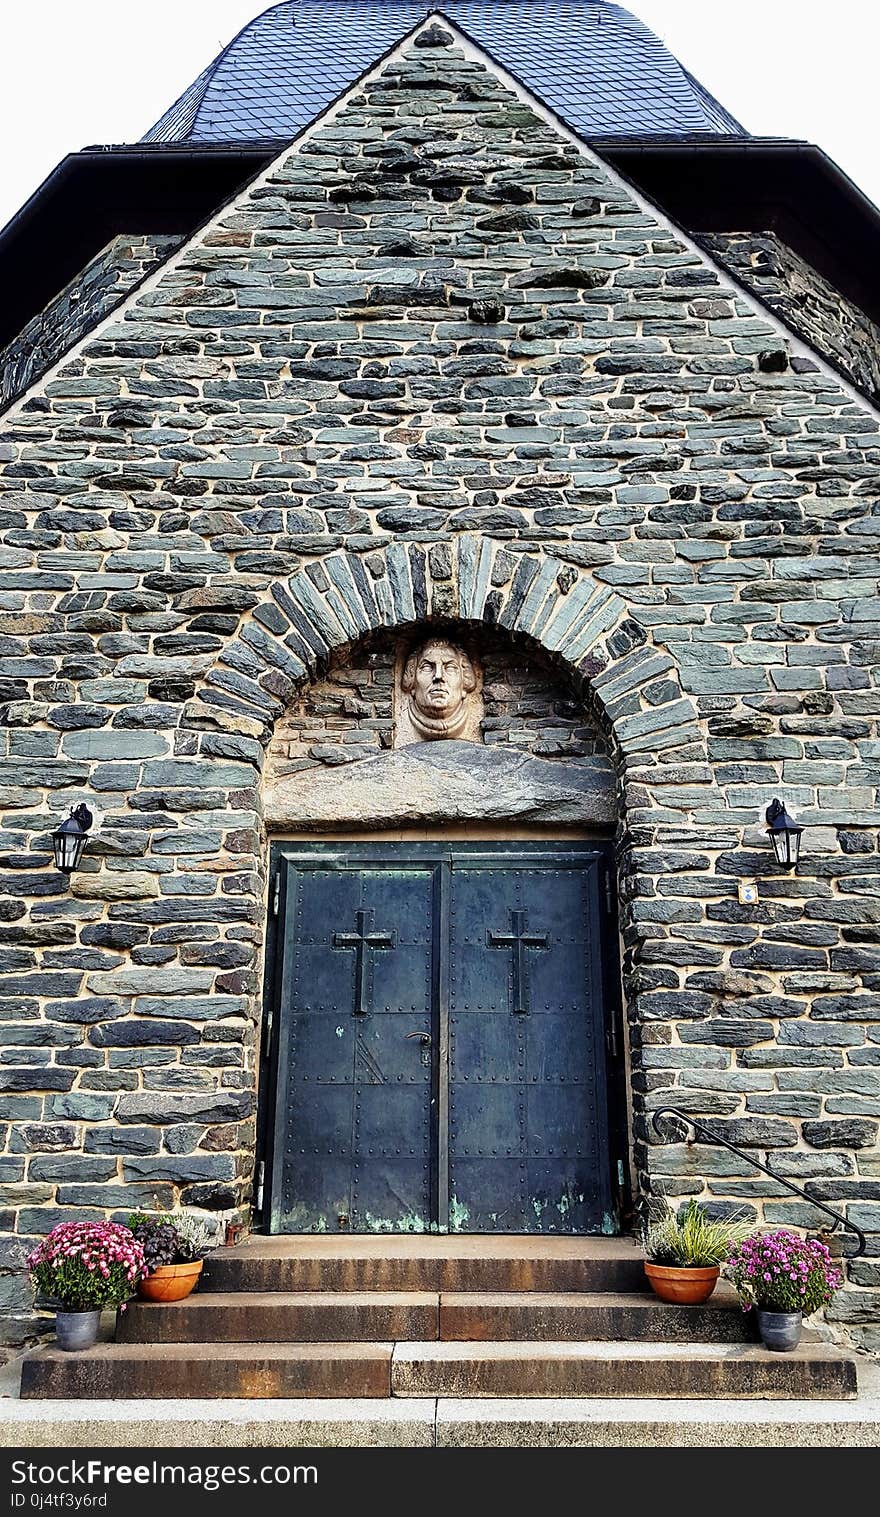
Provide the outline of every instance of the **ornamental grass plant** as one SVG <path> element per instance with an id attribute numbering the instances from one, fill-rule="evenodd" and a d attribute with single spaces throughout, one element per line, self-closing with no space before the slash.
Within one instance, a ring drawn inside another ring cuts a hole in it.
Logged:
<path id="1" fill-rule="evenodd" d="M 676 1268 L 714 1268 L 724 1262 L 735 1245 L 746 1239 L 753 1225 L 745 1220 L 713 1218 L 691 1197 L 677 1213 L 664 1201 L 664 1211 L 648 1223 L 642 1233 L 642 1243 L 648 1260 L 657 1265 Z"/>
<path id="2" fill-rule="evenodd" d="M 138 1284 L 148 1273 L 142 1247 L 127 1227 L 111 1222 L 93 1223 L 63 1223 L 56 1226 L 26 1258 L 31 1280 L 38 1297 L 66 1312 L 93 1311 L 120 1305 L 134 1295 Z"/>
<path id="3" fill-rule="evenodd" d="M 843 1282 L 842 1272 L 834 1263 L 829 1248 L 819 1240 L 803 1238 L 789 1229 L 779 1229 L 762 1234 L 752 1234 L 740 1242 L 726 1261 L 724 1275 L 731 1281 L 744 1308 L 779 1313 L 798 1313 L 808 1316 L 830 1301 Z"/>

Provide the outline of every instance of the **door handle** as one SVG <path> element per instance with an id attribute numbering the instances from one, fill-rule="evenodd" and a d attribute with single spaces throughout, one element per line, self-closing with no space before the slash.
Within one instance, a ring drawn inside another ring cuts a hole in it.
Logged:
<path id="1" fill-rule="evenodd" d="M 414 1031 L 405 1035 L 405 1040 L 414 1039 L 420 1040 L 421 1048 L 420 1060 L 422 1065 L 427 1068 L 431 1068 L 431 1048 L 432 1038 L 430 1034 L 422 1031 Z"/>

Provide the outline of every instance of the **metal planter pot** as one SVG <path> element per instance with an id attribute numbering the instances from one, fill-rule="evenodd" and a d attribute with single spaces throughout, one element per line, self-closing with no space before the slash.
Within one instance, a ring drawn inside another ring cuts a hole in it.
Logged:
<path id="1" fill-rule="evenodd" d="M 95 1344 L 98 1334 L 100 1315 L 99 1310 L 81 1311 L 66 1311 L 58 1310 L 56 1314 L 56 1336 L 59 1349 L 71 1351 L 87 1349 Z"/>
<path id="2" fill-rule="evenodd" d="M 803 1321 L 802 1314 L 798 1312 L 775 1312 L 758 1309 L 757 1314 L 759 1330 L 763 1344 L 768 1350 L 781 1352 L 790 1351 L 796 1348 L 800 1341 Z"/>

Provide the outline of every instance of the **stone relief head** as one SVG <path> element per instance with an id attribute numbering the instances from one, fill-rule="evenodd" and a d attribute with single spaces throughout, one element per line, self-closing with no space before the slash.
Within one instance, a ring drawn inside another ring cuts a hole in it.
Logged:
<path id="1" fill-rule="evenodd" d="M 465 730 L 469 715 L 469 698 L 477 687 L 477 675 L 471 660 L 463 648 L 442 638 L 431 639 L 414 649 L 404 664 L 401 686 L 407 700 L 408 714 L 416 733 L 424 739 L 458 737 Z"/>

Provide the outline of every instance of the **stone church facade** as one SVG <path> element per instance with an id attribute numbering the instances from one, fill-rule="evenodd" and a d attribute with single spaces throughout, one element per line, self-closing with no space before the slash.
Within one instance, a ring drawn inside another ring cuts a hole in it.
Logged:
<path id="1" fill-rule="evenodd" d="M 449 21 L 429 18 L 25 390 L 0 419 L 3 860 L 0 864 L 0 1109 L 7 1307 L 21 1320 L 20 1250 L 57 1221 L 184 1204 L 225 1223 L 267 1222 L 284 1117 L 277 1046 L 286 860 L 372 849 L 382 865 L 441 849 L 561 857 L 585 848 L 600 871 L 590 920 L 602 953 L 602 1215 L 583 1230 L 627 1231 L 645 1197 L 690 1195 L 770 1224 L 817 1225 L 822 1215 L 724 1148 L 653 1131 L 651 1111 L 672 1104 L 846 1216 L 869 1235 L 832 1317 L 861 1346 L 877 1347 L 880 1285 L 880 1045 L 878 633 L 880 590 L 877 414 L 866 396 Z M 406 663 L 431 644 L 463 657 L 462 723 L 436 735 Z M 82 800 L 96 818 L 81 866 L 68 881 L 52 867 L 51 829 Z M 797 872 L 779 870 L 765 836 L 764 807 L 778 794 L 807 828 Z M 370 957 L 373 996 L 384 974 L 381 946 Z M 412 1225 L 469 1226 L 450 1211 Z M 540 926 L 531 905 L 507 936 Z"/>

